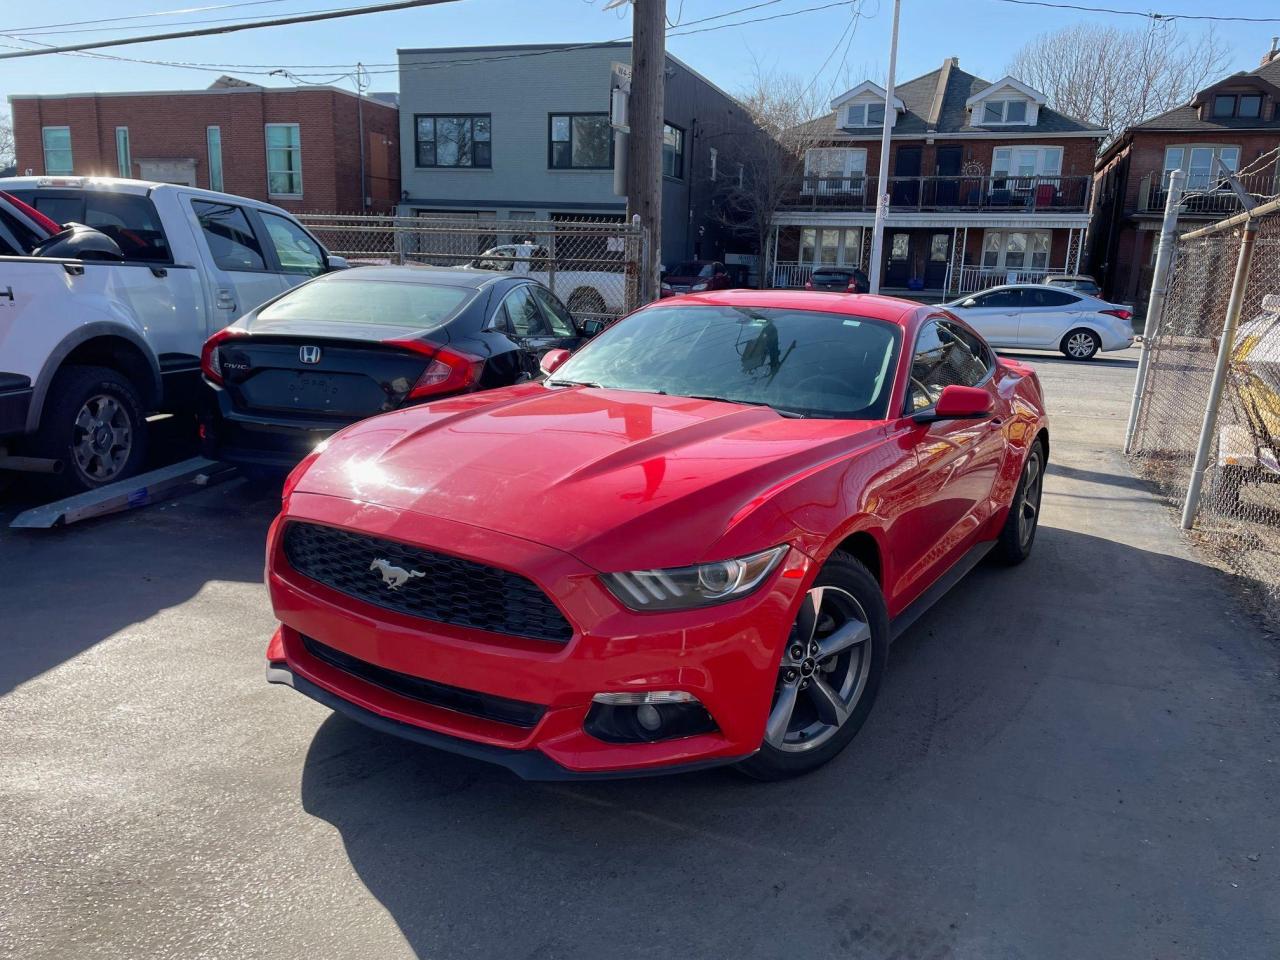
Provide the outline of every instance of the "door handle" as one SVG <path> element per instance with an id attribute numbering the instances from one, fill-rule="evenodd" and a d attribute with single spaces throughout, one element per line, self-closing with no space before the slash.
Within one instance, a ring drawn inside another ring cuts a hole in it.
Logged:
<path id="1" fill-rule="evenodd" d="M 216 306 L 220 308 L 234 310 L 236 306 L 234 298 L 230 290 L 223 289 L 216 290 Z"/>
<path id="2" fill-rule="evenodd" d="M 162 267 L 152 266 L 150 269 L 154 277 L 159 278 L 163 278 L 167 277 L 167 269 Z"/>

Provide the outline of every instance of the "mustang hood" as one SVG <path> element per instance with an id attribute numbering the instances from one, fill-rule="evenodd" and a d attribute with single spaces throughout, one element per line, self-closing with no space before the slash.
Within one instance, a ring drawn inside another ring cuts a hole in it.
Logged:
<path id="1" fill-rule="evenodd" d="M 768 496 L 791 478 L 850 450 L 861 433 L 869 443 L 885 429 L 878 422 L 784 419 L 768 408 L 623 391 L 525 384 L 390 413 L 356 424 L 335 437 L 299 480 L 298 491 L 357 499 L 484 527 L 566 551 L 600 570 L 649 564 L 660 543 L 662 556 L 680 564 L 701 561 L 707 548 L 757 509 L 773 510 Z"/>

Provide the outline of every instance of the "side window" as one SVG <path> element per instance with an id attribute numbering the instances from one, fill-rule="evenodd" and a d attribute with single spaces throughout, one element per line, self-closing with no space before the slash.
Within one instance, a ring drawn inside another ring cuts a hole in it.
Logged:
<path id="1" fill-rule="evenodd" d="M 20 198 L 60 224 L 79 222 L 97 229 L 115 241 L 127 260 L 170 264 L 172 257 L 167 239 L 154 205 L 148 198 L 139 195 L 94 191 L 75 192 L 67 191 L 30 193 L 22 190 Z"/>
<path id="2" fill-rule="evenodd" d="M 1023 291 L 1015 288 L 1007 288 L 1005 289 L 998 289 L 975 297 L 976 306 L 987 308 L 998 308 L 1015 309 L 1021 306 L 1023 302 Z"/>
<path id="3" fill-rule="evenodd" d="M 549 336 L 549 329 L 536 301 L 531 294 L 531 286 L 522 284 L 511 291 L 505 299 L 504 308 L 514 336 L 519 337 Z"/>
<path id="4" fill-rule="evenodd" d="M 918 412 L 934 405 L 947 385 L 975 386 L 985 378 L 988 368 L 974 353 L 970 346 L 959 338 L 954 327 L 930 320 L 920 330 L 913 355 L 908 400 L 910 412 Z"/>
<path id="5" fill-rule="evenodd" d="M 961 368 L 971 372 L 977 376 L 974 385 L 984 379 L 994 366 L 994 357 L 985 342 L 964 327 L 954 323 L 942 321 L 940 325 L 953 337 L 956 343 L 955 352 L 956 361 Z"/>
<path id="6" fill-rule="evenodd" d="M 198 200 L 191 200 L 192 206 L 197 216 L 212 257 L 217 267 L 230 271 L 266 271 L 266 264 L 259 243 L 244 212 L 240 207 L 229 204 Z"/>
<path id="7" fill-rule="evenodd" d="M 276 214 L 260 211 L 267 233 L 279 259 L 283 272 L 311 276 L 317 276 L 325 271 L 325 256 L 318 243 L 297 224 Z"/>
<path id="8" fill-rule="evenodd" d="M 1059 307 L 1080 302 L 1080 298 L 1064 290 L 1038 289 L 1029 289 L 1024 292 L 1025 300 L 1024 307 Z"/>
<path id="9" fill-rule="evenodd" d="M 541 308 L 545 319 L 553 335 L 559 337 L 573 337 L 577 335 L 571 316 L 564 306 L 547 290 L 539 286 L 531 285 L 530 289 L 534 298 Z"/>

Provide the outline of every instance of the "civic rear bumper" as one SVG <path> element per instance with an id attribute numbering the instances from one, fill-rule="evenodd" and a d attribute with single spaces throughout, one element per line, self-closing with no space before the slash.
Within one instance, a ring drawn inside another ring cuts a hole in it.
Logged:
<path id="1" fill-rule="evenodd" d="M 757 751 L 762 740 L 781 652 L 811 570 L 808 558 L 793 549 L 764 587 L 736 603 L 683 613 L 638 614 L 627 610 L 601 586 L 594 571 L 568 555 L 538 545 L 445 520 L 338 499 L 294 493 L 286 517 L 369 531 L 407 543 L 446 544 L 451 554 L 521 573 L 541 586 L 573 626 L 573 637 L 565 644 L 509 637 L 410 616 L 369 604 L 304 577 L 289 567 L 280 545 L 283 516 L 273 528 L 268 550 L 268 585 L 280 627 L 268 648 L 269 679 L 281 683 L 287 673 L 295 688 L 366 723 L 438 747 L 497 762 L 529 778 L 640 775 L 735 762 Z M 583 729 L 595 693 L 678 690 L 694 695 L 716 723 L 713 732 L 641 743 L 604 742 Z M 521 727 L 406 696 L 314 657 L 304 636 L 369 665 L 482 695 L 538 705 L 543 710 L 533 726 Z"/>

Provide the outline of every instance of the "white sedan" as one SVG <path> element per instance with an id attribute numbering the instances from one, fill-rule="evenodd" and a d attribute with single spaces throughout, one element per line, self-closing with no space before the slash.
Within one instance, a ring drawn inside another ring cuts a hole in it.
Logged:
<path id="1" fill-rule="evenodd" d="M 1133 344 L 1132 308 L 1057 286 L 1038 284 L 1016 284 L 997 287 L 966 296 L 944 305 L 954 311 L 997 348 L 1019 347 L 1041 349 L 1058 349 L 1071 360 L 1089 360 L 1098 352 L 1125 349 Z"/>

